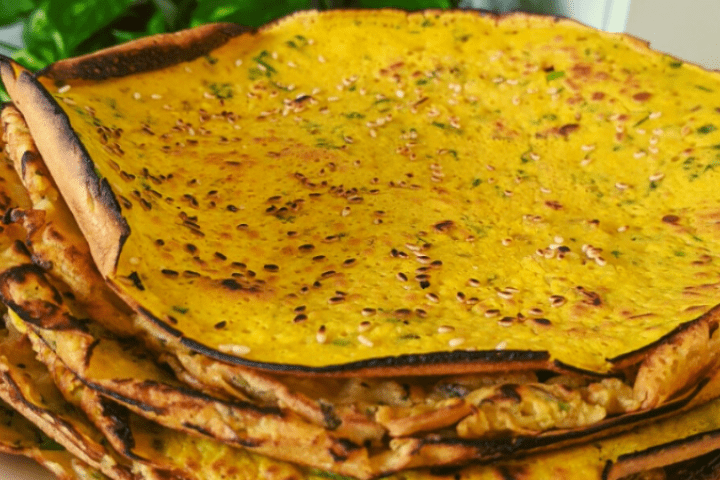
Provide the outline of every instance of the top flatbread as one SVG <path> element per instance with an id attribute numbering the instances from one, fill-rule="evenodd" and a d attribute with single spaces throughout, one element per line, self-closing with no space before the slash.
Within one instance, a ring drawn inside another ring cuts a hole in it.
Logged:
<path id="1" fill-rule="evenodd" d="M 301 13 L 251 34 L 224 25 L 157 38 L 57 64 L 35 76 L 3 62 L 2 79 L 25 117 L 42 155 L 85 234 L 101 272 L 128 303 L 187 346 L 218 359 L 279 370 L 326 373 L 360 369 L 420 374 L 565 365 L 602 374 L 635 363 L 658 347 L 678 356 L 676 339 L 701 324 L 702 339 L 678 358 L 694 358 L 718 326 L 713 314 L 700 317 L 717 303 L 718 207 L 716 192 L 720 162 L 720 77 L 652 51 L 629 37 L 601 33 L 568 21 L 520 15 L 499 18 L 462 12 L 413 14 L 382 12 Z M 697 372 L 713 366 L 709 357 L 693 367 Z M 668 371 L 679 365 L 671 355 Z"/>

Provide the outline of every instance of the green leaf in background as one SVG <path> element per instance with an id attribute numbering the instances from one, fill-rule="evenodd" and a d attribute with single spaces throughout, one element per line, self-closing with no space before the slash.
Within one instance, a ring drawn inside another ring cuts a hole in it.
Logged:
<path id="1" fill-rule="evenodd" d="M 311 0 L 278 0 L 274 1 L 260 0 L 249 0 L 241 2 L 230 0 L 198 0 L 197 8 L 193 12 L 190 23 L 191 28 L 205 23 L 218 22 L 231 22 L 253 27 L 257 27 L 277 18 L 297 10 L 310 9 L 312 4 Z"/>
<path id="2" fill-rule="evenodd" d="M 48 18 L 52 20 L 52 25 L 64 41 L 64 53 L 71 55 L 75 53 L 75 49 L 94 34 L 108 25 L 128 9 L 134 0 L 55 0 L 45 1 L 40 7 L 46 9 Z"/>
<path id="3" fill-rule="evenodd" d="M 149 35 L 164 33 L 167 32 L 165 16 L 161 11 L 157 11 L 149 20 L 144 31 L 131 31 L 115 29 L 112 32 L 116 43 L 122 43 Z"/>
<path id="4" fill-rule="evenodd" d="M 36 7 L 36 1 L 30 0 L 3 0 L 0 4 L 0 26 L 2 26 L 16 22 L 29 13 Z"/>
<path id="5" fill-rule="evenodd" d="M 452 8 L 456 2 L 449 0 L 359 0 L 358 3 L 360 7 L 367 8 L 396 8 L 408 10 L 430 9 L 435 8 L 439 9 Z"/>

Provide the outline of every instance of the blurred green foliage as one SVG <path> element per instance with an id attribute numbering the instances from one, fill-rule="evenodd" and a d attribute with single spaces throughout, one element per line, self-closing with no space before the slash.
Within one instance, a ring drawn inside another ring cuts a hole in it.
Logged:
<path id="1" fill-rule="evenodd" d="M 23 36 L 24 48 L 18 48 L 8 45 L 1 45 L 13 51 L 12 58 L 32 70 L 37 70 L 57 60 L 80 55 L 144 36 L 178 30 L 212 22 L 232 22 L 255 27 L 298 10 L 314 8 L 320 9 L 345 8 L 374 8 L 391 7 L 412 10 L 430 8 L 452 8 L 457 6 L 460 0 L 217 0 L 14 0 L 0 2 L 0 27 L 20 21 L 24 24 Z"/>

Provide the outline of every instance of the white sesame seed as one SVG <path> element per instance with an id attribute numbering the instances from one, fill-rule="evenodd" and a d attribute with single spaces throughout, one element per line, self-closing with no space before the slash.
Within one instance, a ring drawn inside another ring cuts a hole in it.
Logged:
<path id="1" fill-rule="evenodd" d="M 64 85 L 58 89 L 58 93 L 62 94 L 66 93 L 71 89 L 71 85 Z"/>
<path id="2" fill-rule="evenodd" d="M 231 354 L 236 355 L 247 355 L 252 350 L 248 347 L 243 345 L 228 344 L 218 345 L 218 349 L 222 352 Z"/>
<path id="3" fill-rule="evenodd" d="M 455 329 L 454 327 L 447 325 L 443 325 L 438 327 L 437 331 L 442 334 L 446 333 L 450 333 L 454 331 Z"/>
<path id="4" fill-rule="evenodd" d="M 512 99 L 512 104 L 516 106 L 520 104 L 520 98 L 518 96 L 514 96 Z"/>
<path id="5" fill-rule="evenodd" d="M 550 305 L 555 308 L 559 307 L 565 304 L 566 303 L 566 299 L 562 296 L 558 295 L 553 295 L 549 297 L 549 299 Z"/>
<path id="6" fill-rule="evenodd" d="M 461 337 L 457 337 L 459 338 L 454 338 L 448 341 L 448 345 L 452 348 L 457 347 L 461 345 L 465 342 L 465 339 Z"/>
<path id="7" fill-rule="evenodd" d="M 513 297 L 513 293 L 509 291 L 505 290 L 501 290 L 503 291 L 498 291 L 497 294 L 500 298 L 507 300 L 511 299 Z"/>
<path id="8" fill-rule="evenodd" d="M 138 92 L 134 92 L 133 94 L 133 98 L 136 100 L 140 100 L 142 97 L 140 93 Z"/>
<path id="9" fill-rule="evenodd" d="M 592 161 L 592 158 L 589 157 L 585 157 L 580 163 L 580 165 L 584 167 L 585 166 L 589 165 Z"/>
<path id="10" fill-rule="evenodd" d="M 335 96 L 331 96 L 333 97 L 328 97 L 327 100 L 329 102 L 335 102 L 339 100 L 339 97 Z"/>
<path id="11" fill-rule="evenodd" d="M 605 266 L 607 262 L 606 261 L 603 257 L 599 256 L 595 258 L 595 260 L 596 264 L 602 267 L 603 266 Z"/>
<path id="12" fill-rule="evenodd" d="M 495 346 L 495 350 L 505 350 L 507 347 L 507 341 L 501 341 Z"/>
<path id="13" fill-rule="evenodd" d="M 243 62 L 242 59 L 236 59 L 234 63 L 236 67 L 240 67 L 241 66 Z"/>
<path id="14" fill-rule="evenodd" d="M 374 345 L 374 343 L 366 337 L 362 335 L 358 335 L 357 338 L 358 341 L 365 346 L 369 347 L 373 347 Z"/>
<path id="15" fill-rule="evenodd" d="M 625 190 L 629 188 L 628 184 L 621 182 L 617 182 L 615 185 L 615 187 L 619 190 Z"/>
<path id="16" fill-rule="evenodd" d="M 548 194 L 552 192 L 551 190 L 545 187 L 540 187 L 540 191 L 543 193 Z"/>
<path id="17" fill-rule="evenodd" d="M 372 323 L 368 321 L 362 321 L 358 326 L 358 332 L 362 333 L 368 331 L 372 328 Z"/>
<path id="18" fill-rule="evenodd" d="M 560 244 L 564 243 L 564 238 L 561 236 L 555 236 L 553 240 L 555 241 L 553 242 Z"/>
<path id="19" fill-rule="evenodd" d="M 192 69 L 188 66 L 185 66 L 185 71 L 188 73 L 192 73 Z"/>
<path id="20" fill-rule="evenodd" d="M 317 342 L 322 344 L 326 342 L 327 338 L 327 335 L 323 332 L 318 331 L 316 334 L 316 340 Z"/>
<path id="21" fill-rule="evenodd" d="M 509 79 L 505 82 L 511 85 L 516 85 L 518 84 L 518 80 L 516 79 Z"/>
<path id="22" fill-rule="evenodd" d="M 617 231 L 622 233 L 623 232 L 627 231 L 629 227 L 627 225 L 623 225 L 623 226 L 618 227 Z"/>
<path id="23" fill-rule="evenodd" d="M 662 173 L 655 173 L 649 177 L 649 179 L 651 182 L 655 182 L 663 179 L 665 175 Z"/>
<path id="24" fill-rule="evenodd" d="M 663 129 L 659 128 L 657 128 L 653 130 L 653 134 L 658 136 L 663 134 Z"/>
<path id="25" fill-rule="evenodd" d="M 662 116 L 662 112 L 657 111 L 655 112 L 651 112 L 649 116 L 650 119 L 656 119 Z"/>
<path id="26" fill-rule="evenodd" d="M 152 99 L 157 100 L 162 99 L 162 95 L 158 94 L 152 94 L 151 97 Z"/>
<path id="27" fill-rule="evenodd" d="M 596 146 L 593 144 L 586 144 L 581 146 L 581 150 L 585 152 L 589 152 L 595 150 Z"/>
<path id="28" fill-rule="evenodd" d="M 648 149 L 649 153 L 653 154 L 657 154 L 659 151 L 659 149 L 655 146 L 649 146 Z"/>
<path id="29" fill-rule="evenodd" d="M 212 94 L 208 92 L 204 92 L 203 94 L 204 98 L 209 99 L 211 99 L 215 98 Z"/>
<path id="30" fill-rule="evenodd" d="M 531 152 L 527 155 L 529 155 L 530 159 L 534 161 L 538 161 L 540 159 L 540 155 L 534 152 Z"/>
<path id="31" fill-rule="evenodd" d="M 637 128 L 636 131 L 637 134 L 644 135 L 646 132 L 646 130 L 642 128 Z"/>
<path id="32" fill-rule="evenodd" d="M 325 56 L 319 55 L 318 58 L 317 58 L 320 63 L 325 63 L 326 61 L 324 57 Z"/>
<path id="33" fill-rule="evenodd" d="M 292 61 L 288 61 L 287 64 L 288 67 L 292 68 L 296 68 L 298 66 Z"/>
<path id="34" fill-rule="evenodd" d="M 369 130 L 369 134 L 372 138 L 376 138 L 377 136 L 377 131 L 375 129 L 371 129 Z"/>
<path id="35" fill-rule="evenodd" d="M 642 151 L 635 152 L 633 155 L 634 158 L 637 159 L 644 157 L 646 154 L 646 152 L 641 150 Z"/>
<path id="36" fill-rule="evenodd" d="M 510 238 L 505 238 L 501 240 L 502 245 L 504 246 L 508 246 L 512 243 L 512 239 Z"/>
<path id="37" fill-rule="evenodd" d="M 656 145 L 658 142 L 658 137 L 656 136 L 652 136 L 649 140 L 649 144 L 652 145 Z"/>

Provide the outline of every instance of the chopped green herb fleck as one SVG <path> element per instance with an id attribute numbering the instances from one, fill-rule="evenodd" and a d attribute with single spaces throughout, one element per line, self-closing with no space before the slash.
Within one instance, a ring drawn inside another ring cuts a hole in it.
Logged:
<path id="1" fill-rule="evenodd" d="M 189 309 L 186 307 L 177 306 L 173 306 L 172 309 L 177 312 L 182 314 L 186 314 L 187 313 Z"/>
<path id="2" fill-rule="evenodd" d="M 682 67 L 683 63 L 678 61 L 674 62 L 672 62 L 669 64 L 670 68 L 676 69 Z"/>
<path id="3" fill-rule="evenodd" d="M 684 257 L 686 255 L 684 251 L 679 250 L 674 252 L 675 256 L 682 257 Z"/>
<path id="4" fill-rule="evenodd" d="M 615 258 L 619 258 L 621 254 L 621 252 L 617 250 L 613 250 L 611 253 Z"/>
<path id="5" fill-rule="evenodd" d="M 697 133 L 700 134 L 704 135 L 712 132 L 718 129 L 712 124 L 707 124 L 697 129 Z"/>
<path id="6" fill-rule="evenodd" d="M 703 91 L 708 92 L 713 92 L 715 91 L 707 87 L 700 85 L 696 85 L 696 88 Z"/>
<path id="7" fill-rule="evenodd" d="M 472 187 L 474 188 L 479 186 L 482 182 L 483 181 L 479 178 L 475 178 L 472 183 Z"/>
<path id="8" fill-rule="evenodd" d="M 561 78 L 565 76 L 565 72 L 563 71 L 555 71 L 548 73 L 546 76 L 546 81 L 549 82 L 553 80 Z"/>
<path id="9" fill-rule="evenodd" d="M 212 93 L 216 98 L 221 99 L 227 99 L 233 97 L 233 91 L 232 87 L 230 83 L 216 84 L 218 83 L 213 83 L 209 85 L 209 87 Z"/>

